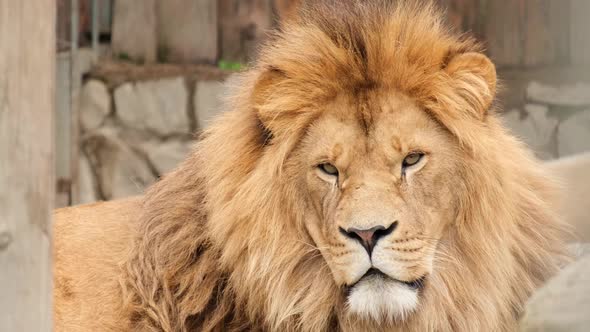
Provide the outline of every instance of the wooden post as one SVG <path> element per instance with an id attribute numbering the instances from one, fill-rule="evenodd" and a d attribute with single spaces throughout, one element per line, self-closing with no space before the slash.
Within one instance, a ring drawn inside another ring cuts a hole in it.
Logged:
<path id="1" fill-rule="evenodd" d="M 50 216 L 54 200 L 54 93 L 55 59 L 55 0 L 24 1 L 0 0 L 0 331 L 51 331 L 51 255 Z"/>

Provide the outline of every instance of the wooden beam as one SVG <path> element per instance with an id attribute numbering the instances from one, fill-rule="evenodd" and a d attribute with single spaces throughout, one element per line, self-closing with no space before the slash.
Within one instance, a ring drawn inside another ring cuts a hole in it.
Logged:
<path id="1" fill-rule="evenodd" d="M 55 22 L 55 0 L 26 1 L 0 0 L 0 331 L 51 331 L 51 256 L 50 215 L 54 200 L 54 93 L 56 29 Z"/>

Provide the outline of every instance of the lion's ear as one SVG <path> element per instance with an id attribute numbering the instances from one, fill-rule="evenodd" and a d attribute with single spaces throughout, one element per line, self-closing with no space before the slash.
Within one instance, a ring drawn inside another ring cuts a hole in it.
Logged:
<path id="1" fill-rule="evenodd" d="M 289 81 L 287 75 L 280 69 L 274 67 L 270 67 L 264 69 L 259 75 L 255 82 L 252 94 L 252 99 L 253 107 L 257 117 L 266 130 L 275 137 L 279 137 L 286 133 L 287 129 L 292 128 L 295 123 L 295 118 L 299 110 L 301 101 L 297 98 L 292 86 L 285 83 Z"/>
<path id="2" fill-rule="evenodd" d="M 259 116 L 264 123 L 266 119 L 271 114 L 264 114 L 266 113 L 263 106 L 268 103 L 272 96 L 273 92 L 273 88 L 281 81 L 285 78 L 285 74 L 280 70 L 276 68 L 273 67 L 264 69 L 257 79 L 254 85 L 253 94 L 252 98 L 254 106 L 257 111 Z"/>
<path id="3" fill-rule="evenodd" d="M 482 118 L 491 106 L 496 94 L 496 84 L 497 82 L 495 66 L 488 57 L 479 53 L 471 52 L 457 55 L 451 59 L 445 69 L 451 79 L 454 90 L 462 98 L 477 112 L 477 116 Z"/>
<path id="4" fill-rule="evenodd" d="M 254 109 L 256 113 L 256 116 L 260 123 L 260 127 L 264 129 L 263 133 L 270 137 L 273 135 L 272 125 L 273 119 L 277 117 L 277 115 L 269 105 L 273 98 L 274 89 L 279 82 L 283 80 L 284 76 L 283 72 L 275 68 L 265 68 L 257 78 L 252 91 L 252 100 Z"/>

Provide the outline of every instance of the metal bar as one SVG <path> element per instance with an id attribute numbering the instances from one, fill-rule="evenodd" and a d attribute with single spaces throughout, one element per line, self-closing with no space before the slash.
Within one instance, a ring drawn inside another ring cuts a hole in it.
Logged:
<path id="1" fill-rule="evenodd" d="M 71 16 L 71 48 L 70 48 L 72 57 L 78 49 L 79 31 L 79 0 L 71 0 L 70 12 Z"/>
<path id="2" fill-rule="evenodd" d="M 70 136 L 70 145 L 63 148 L 69 150 L 70 178 L 70 197 L 69 204 L 75 204 L 78 200 L 78 168 L 79 146 L 78 142 L 79 136 L 79 118 L 78 95 L 80 87 L 79 66 L 78 62 L 79 22 L 80 13 L 79 0 L 71 0 L 71 34 L 70 65 L 70 115 L 69 120 Z"/>
<path id="3" fill-rule="evenodd" d="M 95 55 L 96 56 L 98 56 L 100 25 L 99 15 L 100 13 L 99 0 L 92 0 L 92 48 Z"/>

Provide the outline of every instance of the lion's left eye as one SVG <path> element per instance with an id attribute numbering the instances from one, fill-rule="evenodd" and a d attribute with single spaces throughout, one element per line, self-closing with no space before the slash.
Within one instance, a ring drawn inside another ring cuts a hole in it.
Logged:
<path id="1" fill-rule="evenodd" d="M 418 164 L 424 155 L 425 154 L 421 153 L 415 152 L 416 153 L 411 153 L 405 157 L 402 163 L 402 167 L 405 168 L 413 166 L 417 164 Z"/>
<path id="2" fill-rule="evenodd" d="M 329 163 L 324 163 L 317 166 L 325 173 L 331 176 L 338 176 L 339 173 L 337 168 L 333 165 Z"/>

